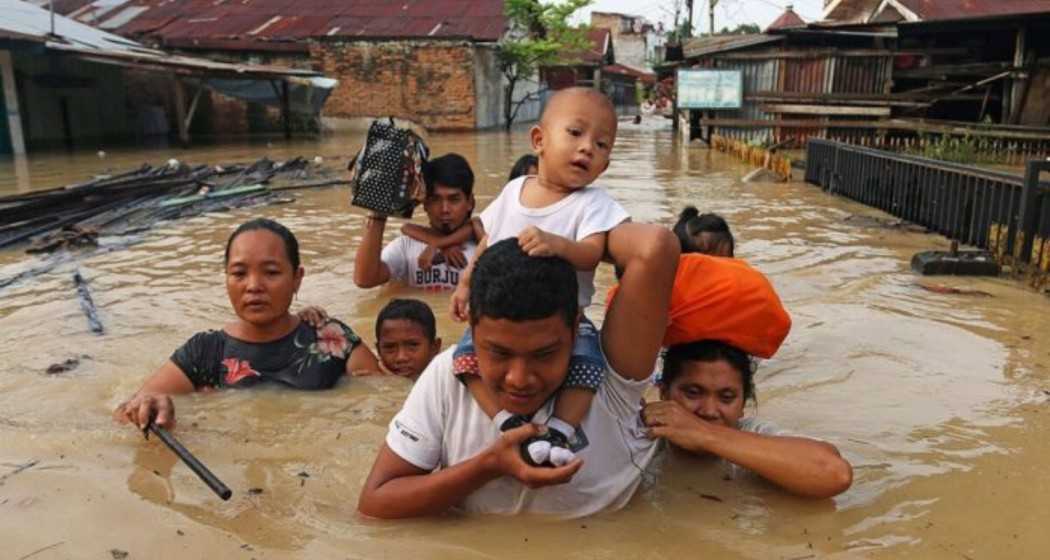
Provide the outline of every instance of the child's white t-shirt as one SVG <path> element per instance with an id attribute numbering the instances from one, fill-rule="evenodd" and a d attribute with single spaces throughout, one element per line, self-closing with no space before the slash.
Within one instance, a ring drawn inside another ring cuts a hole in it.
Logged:
<path id="1" fill-rule="evenodd" d="M 521 190 L 527 177 L 519 177 L 509 182 L 500 193 L 480 215 L 490 246 L 506 238 L 515 237 L 528 226 L 535 226 L 540 229 L 578 242 L 595 233 L 607 232 L 630 218 L 626 210 L 602 188 L 592 185 L 575 191 L 556 203 L 542 208 L 527 208 L 521 205 Z M 579 304 L 581 309 L 588 307 L 595 291 L 594 283 L 595 271 L 577 271 Z"/>

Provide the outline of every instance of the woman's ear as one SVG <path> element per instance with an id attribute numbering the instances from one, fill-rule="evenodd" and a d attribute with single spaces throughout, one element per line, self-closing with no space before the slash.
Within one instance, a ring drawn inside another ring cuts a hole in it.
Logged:
<path id="1" fill-rule="evenodd" d="M 303 266 L 299 266 L 295 273 L 294 288 L 294 293 L 296 293 L 300 290 L 301 283 L 305 274 L 305 269 Z"/>

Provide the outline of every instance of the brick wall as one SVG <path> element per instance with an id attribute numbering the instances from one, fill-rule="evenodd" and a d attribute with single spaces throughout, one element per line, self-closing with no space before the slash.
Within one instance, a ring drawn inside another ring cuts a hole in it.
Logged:
<path id="1" fill-rule="evenodd" d="M 348 118 L 391 116 L 412 120 L 431 130 L 473 130 L 477 125 L 474 80 L 474 46 L 468 42 L 432 41 L 362 41 L 328 39 L 311 43 L 311 55 L 315 67 L 329 77 L 339 80 L 339 84 L 329 97 L 322 113 L 324 117 Z"/>

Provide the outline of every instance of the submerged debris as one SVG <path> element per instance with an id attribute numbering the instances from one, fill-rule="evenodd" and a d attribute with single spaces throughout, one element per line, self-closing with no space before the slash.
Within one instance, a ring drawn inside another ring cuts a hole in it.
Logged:
<path id="1" fill-rule="evenodd" d="M 93 228 L 80 226 L 76 224 L 71 224 L 62 227 L 59 231 L 47 234 L 34 240 L 31 245 L 25 252 L 30 253 L 52 252 L 60 248 L 68 248 L 88 246 L 97 247 L 99 232 Z"/>
<path id="2" fill-rule="evenodd" d="M 266 158 L 247 164 L 210 164 L 191 167 L 182 162 L 168 162 L 157 167 L 146 164 L 133 170 L 96 176 L 86 182 L 40 191 L 0 197 L 0 248 L 29 242 L 28 253 L 53 253 L 56 257 L 43 265 L 8 278 L 0 278 L 0 288 L 49 271 L 74 254 L 62 250 L 73 248 L 93 248 L 90 254 L 124 248 L 141 240 L 131 235 L 147 231 L 161 221 L 197 216 L 203 213 L 267 204 L 293 203 L 296 199 L 280 191 L 347 185 L 348 181 L 339 176 L 337 171 L 299 157 L 283 162 L 274 162 Z M 109 237 L 110 241 L 100 243 L 100 239 Z"/>
<path id="3" fill-rule="evenodd" d="M 941 284 L 936 284 L 921 282 L 915 284 L 924 290 L 940 294 L 963 295 L 992 297 L 991 293 L 976 289 L 954 287 Z"/>
<path id="4" fill-rule="evenodd" d="M 274 162 L 265 158 L 250 164 L 199 165 L 194 168 L 174 159 L 156 168 L 147 164 L 129 171 L 99 176 L 85 182 L 36 192 L 0 197 L 0 248 L 27 241 L 33 243 L 31 251 L 53 251 L 62 247 L 96 243 L 99 236 L 120 235 L 152 226 L 158 221 L 198 215 L 204 212 L 250 204 L 268 204 L 274 197 L 273 192 L 286 189 L 339 185 L 348 183 L 333 176 L 333 171 L 299 157 L 283 162 Z"/>
<path id="5" fill-rule="evenodd" d="M 69 358 L 61 362 L 52 364 L 46 369 L 45 373 L 51 375 L 61 374 L 72 370 L 79 366 L 80 362 L 79 358 Z"/>
<path id="6" fill-rule="evenodd" d="M 81 307 L 88 320 L 91 331 L 97 334 L 104 334 L 104 328 L 98 316 L 97 308 L 94 303 L 86 282 L 78 269 L 74 272 L 73 279 L 76 286 Z"/>

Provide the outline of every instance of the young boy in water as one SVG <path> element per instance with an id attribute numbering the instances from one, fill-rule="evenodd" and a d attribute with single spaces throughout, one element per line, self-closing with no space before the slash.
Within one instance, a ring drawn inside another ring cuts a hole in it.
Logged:
<path id="1" fill-rule="evenodd" d="M 392 299 L 380 312 L 376 320 L 375 328 L 377 353 L 384 368 L 393 374 L 415 380 L 441 350 L 441 339 L 436 336 L 436 320 L 431 308 L 424 302 L 414 299 Z"/>
<path id="2" fill-rule="evenodd" d="M 608 166 L 617 131 L 617 118 L 611 101 L 596 89 L 570 88 L 559 92 L 550 99 L 537 126 L 530 131 L 533 149 L 538 157 L 538 174 L 521 177 L 510 182 L 481 215 L 484 237 L 478 248 L 475 259 L 487 245 L 515 236 L 522 250 L 531 256 L 561 257 L 577 268 L 578 296 L 581 312 L 590 304 L 594 291 L 595 269 L 605 253 L 607 232 L 630 218 L 628 214 L 606 191 L 591 184 Z M 553 415 L 548 422 L 546 434 L 525 442 L 526 456 L 536 464 L 564 465 L 574 458 L 573 449 L 579 450 L 586 445 L 586 437 L 577 431 L 605 374 L 606 368 L 596 328 L 585 316 L 581 318 L 568 374 L 556 398 Z M 499 409 L 495 398 L 481 381 L 471 333 L 468 328 L 454 353 L 454 374 L 467 385 L 477 402 L 502 430 L 513 428 L 531 420 Z M 452 299 L 452 313 L 457 320 L 466 321 L 471 265 L 462 276 Z"/>

